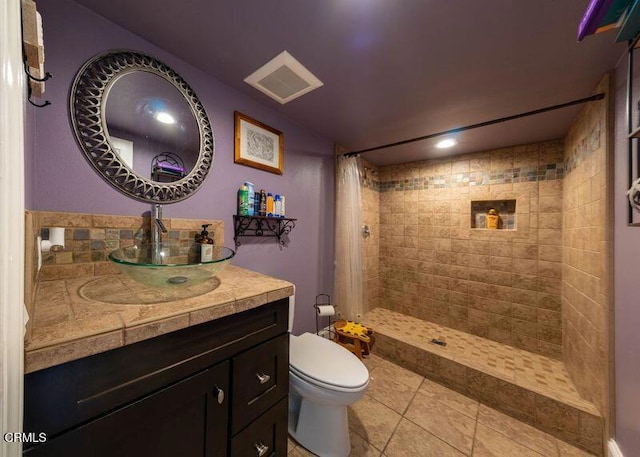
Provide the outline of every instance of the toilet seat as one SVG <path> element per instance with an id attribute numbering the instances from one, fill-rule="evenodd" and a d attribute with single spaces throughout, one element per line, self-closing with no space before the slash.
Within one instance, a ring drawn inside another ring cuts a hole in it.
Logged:
<path id="1" fill-rule="evenodd" d="M 297 376 L 317 386 L 336 391 L 348 392 L 361 390 L 368 385 L 369 375 L 367 368 L 356 356 L 346 349 L 326 339 L 310 333 L 305 333 L 297 337 L 291 334 L 290 343 L 290 371 Z"/>

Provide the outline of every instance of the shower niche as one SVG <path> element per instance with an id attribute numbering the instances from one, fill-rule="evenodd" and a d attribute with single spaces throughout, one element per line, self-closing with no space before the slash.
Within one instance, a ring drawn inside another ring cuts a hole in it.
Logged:
<path id="1" fill-rule="evenodd" d="M 508 200 L 485 200 L 471 201 L 471 229 L 486 230 L 496 229 L 497 230 L 516 230 L 516 199 Z"/>

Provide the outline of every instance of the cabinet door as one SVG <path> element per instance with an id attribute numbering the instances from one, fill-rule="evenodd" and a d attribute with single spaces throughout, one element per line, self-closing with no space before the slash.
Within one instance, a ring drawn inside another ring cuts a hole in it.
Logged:
<path id="1" fill-rule="evenodd" d="M 166 457 L 211 457 L 226 456 L 227 450 L 229 399 L 226 395 L 229 390 L 229 362 L 223 362 L 145 397 L 104 416 L 56 437 L 45 443 L 25 450 L 25 455 L 32 457 L 84 457 L 143 456 Z"/>

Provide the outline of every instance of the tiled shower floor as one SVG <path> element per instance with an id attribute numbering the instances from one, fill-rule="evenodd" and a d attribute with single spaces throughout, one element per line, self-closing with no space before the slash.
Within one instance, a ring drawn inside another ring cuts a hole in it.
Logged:
<path id="1" fill-rule="evenodd" d="M 583 411 L 598 415 L 598 411 L 593 404 L 581 398 L 569 376 L 562 362 L 497 342 L 442 326 L 382 308 L 376 308 L 366 314 L 365 320 L 376 332 L 427 350 L 440 356 L 488 374 L 575 407 Z M 428 343 L 433 338 L 445 339 L 448 346 L 444 347 Z"/>

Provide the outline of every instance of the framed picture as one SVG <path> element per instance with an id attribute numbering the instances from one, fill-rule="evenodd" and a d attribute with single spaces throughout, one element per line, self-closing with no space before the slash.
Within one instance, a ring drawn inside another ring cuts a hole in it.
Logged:
<path id="1" fill-rule="evenodd" d="M 283 133 L 266 125 L 239 112 L 234 112 L 235 126 L 235 135 L 234 162 L 240 164 L 260 169 L 266 171 L 282 175 L 283 173 L 283 158 L 284 154 Z"/>

